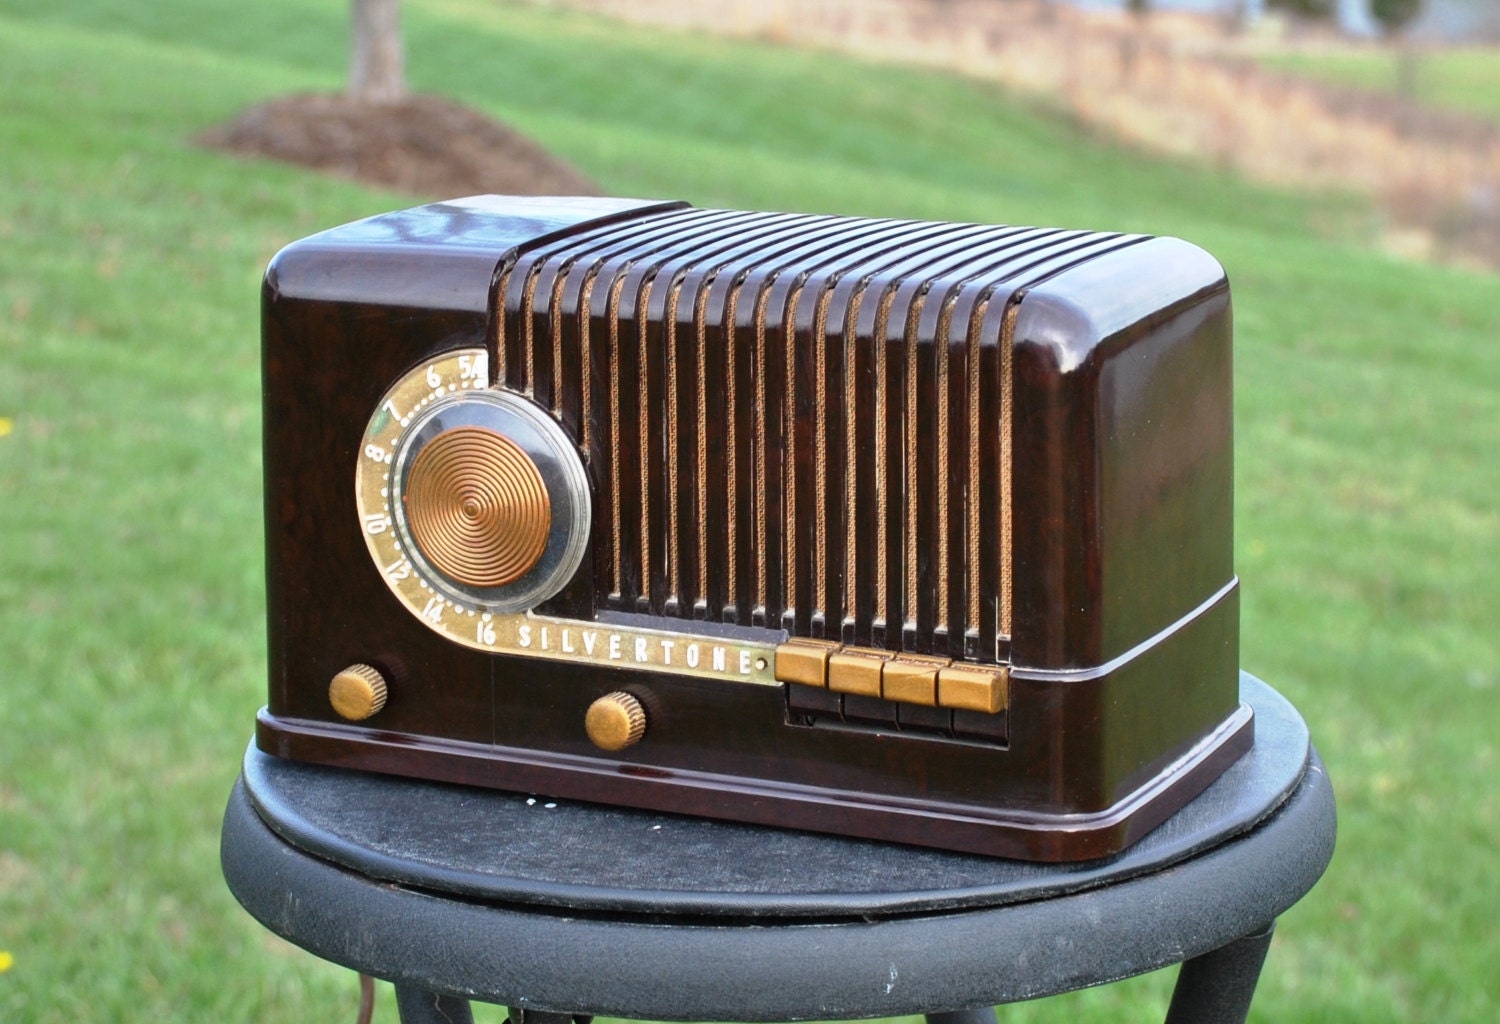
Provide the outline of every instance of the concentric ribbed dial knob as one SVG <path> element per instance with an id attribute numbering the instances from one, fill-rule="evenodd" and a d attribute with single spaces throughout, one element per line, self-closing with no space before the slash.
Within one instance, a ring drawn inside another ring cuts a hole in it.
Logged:
<path id="1" fill-rule="evenodd" d="M 406 486 L 407 515 L 414 541 L 433 566 L 454 579 L 474 587 L 501 587 L 520 578 L 535 565 L 546 547 L 552 519 L 548 493 L 539 469 L 518 444 L 496 431 L 476 426 L 463 426 L 443 431 L 422 448 L 413 462 Z"/>

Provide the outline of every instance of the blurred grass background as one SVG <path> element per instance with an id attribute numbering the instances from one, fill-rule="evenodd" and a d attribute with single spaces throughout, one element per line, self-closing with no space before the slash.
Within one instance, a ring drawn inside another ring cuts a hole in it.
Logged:
<path id="1" fill-rule="evenodd" d="M 1238 568 L 1244 584 L 1243 664 L 1289 695 L 1309 721 L 1340 797 L 1340 846 L 1324 882 L 1282 920 L 1251 1019 L 1267 1021 L 1493 1021 L 1500 997 L 1496 692 L 1500 677 L 1495 539 L 1500 535 L 1500 275 L 1396 261 L 1368 249 L 1363 208 L 1352 200 L 1273 193 L 1188 164 L 1152 159 L 1110 144 L 990 85 L 786 48 L 652 33 L 577 16 L 470 0 L 409 3 L 405 29 L 412 84 L 474 105 L 542 141 L 616 194 L 686 198 L 701 205 L 1027 223 L 1182 235 L 1214 252 L 1232 276 L 1237 312 Z M 297 236 L 417 200 L 198 150 L 189 136 L 278 93 L 342 88 L 348 12 L 337 0 L 0 1 L 0 948 L 14 959 L 0 977 L 0 1022 L 353 1020 L 354 977 L 274 939 L 237 907 L 218 874 L 217 825 L 264 690 L 259 467 L 258 278 L 274 250 Z M 1001 1021 L 1159 1019 L 1172 980 L 1172 971 L 998 1013 Z M 387 988 L 376 1019 L 396 1019 Z"/>

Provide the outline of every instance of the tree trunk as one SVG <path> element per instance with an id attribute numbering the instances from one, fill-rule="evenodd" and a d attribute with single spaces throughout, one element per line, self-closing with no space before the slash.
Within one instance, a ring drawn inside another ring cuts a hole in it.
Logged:
<path id="1" fill-rule="evenodd" d="M 403 47 L 400 29 L 400 0 L 352 0 L 352 51 L 349 92 L 357 101 L 373 103 L 394 103 L 407 96 L 404 69 Z"/>

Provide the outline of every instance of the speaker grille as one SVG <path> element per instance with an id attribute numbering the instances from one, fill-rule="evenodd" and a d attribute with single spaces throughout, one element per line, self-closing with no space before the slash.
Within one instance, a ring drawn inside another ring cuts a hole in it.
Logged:
<path id="1" fill-rule="evenodd" d="M 594 485 L 593 572 L 598 607 L 663 616 L 785 628 L 797 636 L 985 661 L 1002 660 L 1010 626 L 1010 315 L 1027 286 L 1142 237 L 1069 231 L 686 209 L 598 228 L 514 254 L 496 278 L 493 383 L 532 396 L 577 439 Z"/>

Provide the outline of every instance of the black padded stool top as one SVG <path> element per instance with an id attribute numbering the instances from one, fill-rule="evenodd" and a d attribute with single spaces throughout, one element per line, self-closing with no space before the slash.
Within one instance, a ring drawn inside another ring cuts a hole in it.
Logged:
<path id="1" fill-rule="evenodd" d="M 1241 696 L 1256 712 L 1256 745 L 1208 790 L 1132 848 L 1113 858 L 1076 865 L 1042 865 L 430 783 L 286 762 L 250 749 L 226 815 L 222 851 L 225 875 L 238 900 L 270 929 L 326 959 L 425 989 L 532 1009 L 666 1020 L 794 1020 L 885 1016 L 994 1005 L 1111 981 L 1200 955 L 1266 926 L 1314 885 L 1331 856 L 1335 832 L 1333 796 L 1300 715 L 1269 686 L 1245 674 Z"/>

